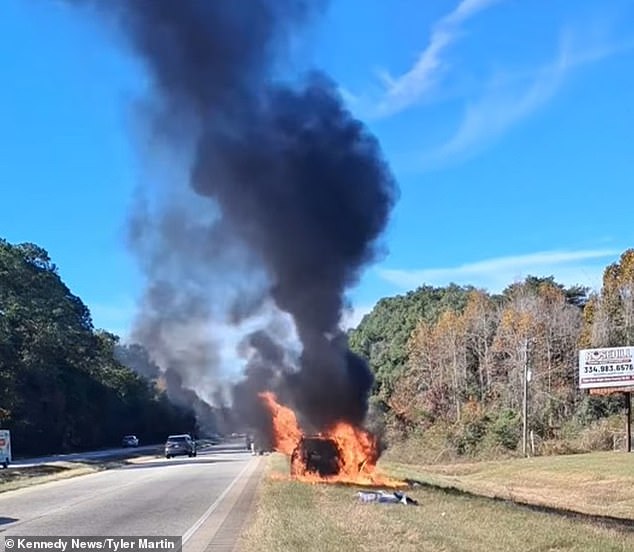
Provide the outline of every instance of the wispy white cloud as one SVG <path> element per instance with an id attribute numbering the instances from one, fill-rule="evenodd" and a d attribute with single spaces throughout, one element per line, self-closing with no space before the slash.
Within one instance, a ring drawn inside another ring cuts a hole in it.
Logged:
<path id="1" fill-rule="evenodd" d="M 452 267 L 409 270 L 385 269 L 379 271 L 379 275 L 385 280 L 404 290 L 411 289 L 424 284 L 440 286 L 452 283 L 471 285 L 494 292 L 499 292 L 507 286 L 530 275 L 539 276 L 555 276 L 556 280 L 567 285 L 580 284 L 595 288 L 600 287 L 603 269 L 609 263 L 617 259 L 621 250 L 611 249 L 592 249 L 590 250 L 564 251 L 546 251 L 522 255 L 493 258 Z"/>
<path id="2" fill-rule="evenodd" d="M 632 48 L 632 43 L 609 44 L 605 43 L 592 45 L 574 40 L 573 33 L 565 32 L 562 36 L 558 53 L 551 61 L 535 69 L 521 73 L 498 75 L 491 79 L 480 98 L 467 106 L 461 122 L 451 138 L 442 145 L 423 155 L 422 164 L 424 168 L 434 168 L 449 161 L 462 160 L 480 152 L 514 126 L 547 104 L 558 92 L 573 69 L 596 62 L 622 51 Z"/>
<path id="3" fill-rule="evenodd" d="M 619 53 L 634 49 L 634 41 L 628 38 L 624 41 L 613 21 L 604 15 L 585 22 L 578 19 L 561 30 L 558 45 L 554 44 L 552 58 L 520 70 L 516 68 L 503 68 L 495 73 L 479 75 L 473 83 L 477 88 L 443 90 L 443 84 L 451 83 L 451 76 L 461 68 L 452 66 L 449 49 L 460 39 L 468 20 L 504 0 L 460 0 L 454 9 L 433 24 L 426 46 L 421 50 L 412 66 L 402 74 L 394 76 L 384 68 L 376 72 L 381 86 L 378 95 L 357 95 L 347 88 L 341 88 L 342 97 L 349 107 L 366 119 L 386 118 L 420 105 L 424 102 L 452 97 L 463 102 L 462 113 L 457 113 L 458 123 L 445 141 L 408 157 L 407 165 L 419 170 L 434 169 L 470 158 L 488 148 L 511 129 L 546 106 L 559 93 L 575 69 L 598 62 Z"/>
<path id="4" fill-rule="evenodd" d="M 400 76 L 394 77 L 388 72 L 384 70 L 379 71 L 378 75 L 384 87 L 384 94 L 373 111 L 375 117 L 383 117 L 393 115 L 406 109 L 417 103 L 424 94 L 436 83 L 446 65 L 443 59 L 443 53 L 456 39 L 463 24 L 473 16 L 501 0 L 462 0 L 455 9 L 436 23 L 433 27 L 429 41 L 425 49 L 421 51 L 412 67 Z M 348 94 L 348 99 L 354 99 L 352 95 Z"/>

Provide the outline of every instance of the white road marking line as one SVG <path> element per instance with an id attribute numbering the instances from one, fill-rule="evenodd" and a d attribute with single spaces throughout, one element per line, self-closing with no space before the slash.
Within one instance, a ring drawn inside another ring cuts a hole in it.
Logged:
<path id="1" fill-rule="evenodd" d="M 251 465 L 252 461 L 250 460 L 221 494 L 207 510 L 203 514 L 184 534 L 182 538 L 182 544 L 185 545 L 185 544 L 210 516 L 241 477 L 247 469 Z"/>

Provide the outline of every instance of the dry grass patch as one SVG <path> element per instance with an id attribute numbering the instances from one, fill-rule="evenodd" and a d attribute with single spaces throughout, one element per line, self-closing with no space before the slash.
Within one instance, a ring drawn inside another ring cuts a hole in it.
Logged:
<path id="1" fill-rule="evenodd" d="M 472 493 L 576 511 L 587 514 L 634 519 L 634 456 L 616 452 L 600 452 L 566 456 L 553 456 L 467 464 L 418 466 L 409 464 L 387 463 L 383 466 L 399 477 L 408 477 L 443 487 L 452 487 Z"/>
<path id="2" fill-rule="evenodd" d="M 622 551 L 634 549 L 634 533 L 621 531 L 590 523 L 533 511 L 484 498 L 452 494 L 439 490 L 417 488 L 408 493 L 420 503 L 419 507 L 387 504 L 362 504 L 357 501 L 354 488 L 331 485 L 307 485 L 288 480 L 286 460 L 278 454 L 270 458 L 268 471 L 258 491 L 256 512 L 252 522 L 240 541 L 239 549 L 245 551 L 371 551 L 384 550 L 415 551 L 463 551 L 484 552 L 513 550 L 521 544 L 523 550 L 532 551 L 565 550 L 594 551 Z"/>
<path id="3" fill-rule="evenodd" d="M 54 464 L 46 464 L 38 466 L 26 467 L 22 468 L 18 467 L 12 467 L 8 469 L 0 470 L 0 492 L 4 492 L 18 489 L 33 485 L 75 477 L 95 472 L 101 469 L 97 466 L 81 463 L 75 463 L 59 462 Z"/>
<path id="4" fill-rule="evenodd" d="M 0 469 L 0 492 L 15 490 L 29 486 L 90 474 L 109 469 L 116 469 L 127 465 L 156 460 L 160 456 L 151 456 L 146 455 L 127 458 L 111 458 L 104 460 L 88 460 L 80 462 L 60 461 L 27 467 L 13 466 L 7 469 Z"/>

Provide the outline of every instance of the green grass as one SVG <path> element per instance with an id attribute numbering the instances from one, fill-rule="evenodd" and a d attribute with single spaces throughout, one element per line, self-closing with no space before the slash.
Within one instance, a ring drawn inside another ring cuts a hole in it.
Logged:
<path id="1" fill-rule="evenodd" d="M 575 550 L 582 551 L 622 551 L 634 549 L 634 534 L 590 522 L 534 511 L 486 498 L 452 494 L 439 489 L 417 488 L 407 493 L 420 502 L 418 507 L 387 504 L 362 504 L 357 501 L 355 488 L 330 485 L 308 485 L 289 480 L 286 476 L 288 465 L 283 457 L 275 455 L 270 458 L 269 470 L 259 489 L 255 517 L 240 541 L 239 549 L 245 551 L 367 551 L 388 550 L 411 551 L 507 551 L 519 548 L 523 551 Z M 412 469 L 412 474 L 421 472 Z"/>

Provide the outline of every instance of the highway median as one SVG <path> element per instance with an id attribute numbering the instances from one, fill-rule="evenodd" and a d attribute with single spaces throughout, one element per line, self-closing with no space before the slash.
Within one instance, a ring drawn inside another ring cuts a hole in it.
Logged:
<path id="1" fill-rule="evenodd" d="M 88 453 L 84 457 L 80 454 L 55 457 L 48 459 L 25 459 L 10 465 L 8 469 L 0 469 L 0 493 L 49 482 L 96 473 L 104 470 L 120 468 L 129 465 L 157 459 L 162 457 L 160 447 L 156 446 L 156 450 L 147 450 L 152 447 L 145 447 L 141 449 L 120 449 L 95 453 Z M 69 457 L 73 459 L 63 459 Z"/>

